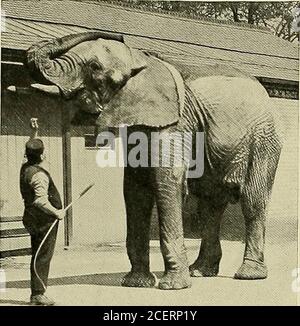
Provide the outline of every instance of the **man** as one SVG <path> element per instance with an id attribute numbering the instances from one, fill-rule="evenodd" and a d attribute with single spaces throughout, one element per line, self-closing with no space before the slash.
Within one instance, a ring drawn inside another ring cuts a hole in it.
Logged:
<path id="1" fill-rule="evenodd" d="M 43 168 L 44 150 L 44 145 L 41 139 L 36 138 L 38 128 L 37 119 L 31 119 L 31 127 L 33 131 L 33 135 L 26 144 L 25 151 L 27 159 L 26 163 L 22 165 L 20 173 L 20 188 L 25 207 L 23 218 L 24 225 L 30 234 L 31 238 L 32 255 L 30 268 L 31 276 L 31 297 L 30 302 L 34 305 L 54 305 L 54 301 L 46 297 L 45 294 L 48 278 L 50 262 L 54 252 L 58 226 L 58 222 L 51 231 L 40 249 L 39 248 L 52 223 L 57 219 L 62 220 L 66 212 L 62 208 L 62 202 L 58 191 L 48 171 Z"/>

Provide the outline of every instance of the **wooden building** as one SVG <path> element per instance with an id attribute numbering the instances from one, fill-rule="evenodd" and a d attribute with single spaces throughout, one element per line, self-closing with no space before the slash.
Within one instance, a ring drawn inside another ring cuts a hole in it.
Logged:
<path id="1" fill-rule="evenodd" d="M 156 52 L 162 55 L 171 63 L 187 66 L 191 69 L 204 63 L 212 65 L 218 63 L 232 65 L 258 78 L 268 91 L 286 126 L 286 142 L 282 156 L 277 177 L 270 211 L 273 218 L 289 228 L 285 232 L 294 232 L 294 224 L 297 217 L 298 115 L 298 46 L 274 36 L 269 31 L 248 26 L 189 18 L 175 15 L 151 12 L 109 2 L 92 2 L 44 0 L 38 1 L 23 1 L 3 0 L 2 5 L 1 60 L 1 99 L 0 214 L 0 255 L 23 254 L 29 246 L 29 239 L 20 222 L 23 208 L 22 201 L 19 193 L 18 172 L 22 162 L 24 153 L 24 146 L 29 134 L 28 122 L 31 117 L 38 117 L 40 126 L 40 135 L 45 143 L 47 159 L 50 163 L 49 169 L 60 189 L 66 203 L 70 202 L 89 182 L 96 181 L 96 187 L 70 212 L 64 226 L 60 228 L 59 241 L 67 245 L 71 242 L 81 244 L 100 244 L 125 240 L 125 214 L 122 191 L 122 170 L 117 168 L 99 169 L 95 162 L 96 150 L 91 142 L 93 133 L 93 127 L 74 127 L 69 124 L 68 103 L 37 93 L 11 94 L 5 89 L 10 85 L 25 87 L 32 81 L 23 65 L 25 50 L 33 43 L 37 41 L 89 30 L 99 30 L 124 34 L 126 44 L 132 47 Z M 232 238 L 233 224 L 242 225 L 237 207 L 229 207 L 223 226 L 223 237 Z M 193 219 L 193 201 L 190 201 L 190 210 L 186 217 L 186 236 L 194 236 L 191 228 L 196 223 Z"/>

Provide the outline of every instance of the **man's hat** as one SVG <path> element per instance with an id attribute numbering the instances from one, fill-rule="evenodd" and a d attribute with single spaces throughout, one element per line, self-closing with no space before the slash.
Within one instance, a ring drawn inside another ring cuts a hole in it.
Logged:
<path id="1" fill-rule="evenodd" d="M 44 145 L 41 139 L 33 138 L 35 139 L 30 139 L 30 140 L 26 142 L 25 149 L 27 157 L 28 156 L 37 156 L 43 154 L 44 150 Z"/>

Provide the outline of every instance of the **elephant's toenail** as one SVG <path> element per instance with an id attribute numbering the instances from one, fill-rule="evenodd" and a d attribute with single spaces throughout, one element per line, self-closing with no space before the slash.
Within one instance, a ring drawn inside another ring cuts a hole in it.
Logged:
<path id="1" fill-rule="evenodd" d="M 163 283 L 159 283 L 159 288 L 165 290 L 170 288 L 170 284 L 165 282 Z"/>

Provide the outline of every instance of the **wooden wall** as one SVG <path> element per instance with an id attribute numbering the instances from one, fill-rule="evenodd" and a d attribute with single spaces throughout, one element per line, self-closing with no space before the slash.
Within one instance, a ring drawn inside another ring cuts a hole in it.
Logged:
<path id="1" fill-rule="evenodd" d="M 19 172 L 24 156 L 25 144 L 30 135 L 29 121 L 32 116 L 38 118 L 40 128 L 39 136 L 45 143 L 46 164 L 63 198 L 63 157 L 62 134 L 62 117 L 61 113 L 63 109 L 74 109 L 61 100 L 44 95 L 38 92 L 26 93 L 12 93 L 6 90 L 7 86 L 14 85 L 22 87 L 27 86 L 32 82 L 23 66 L 19 65 L 2 65 L 1 129 L 0 186 L 0 225 L 1 233 L 0 252 L 29 247 L 29 238 L 24 234 L 18 237 L 13 237 L 8 229 L 23 229 L 21 218 L 23 211 L 23 204 L 19 189 Z M 98 244 L 125 240 L 125 212 L 122 191 L 122 179 L 123 173 L 122 169 L 100 169 L 96 164 L 95 158 L 97 150 L 85 149 L 84 133 L 89 132 L 91 128 L 77 127 L 71 127 L 71 149 L 72 195 L 75 199 L 85 186 L 91 182 L 96 182 L 95 187 L 73 209 L 73 238 L 70 245 L 91 243 Z M 64 244 L 64 227 L 62 224 L 59 229 L 59 242 Z M 71 119 L 74 112 L 70 112 Z"/>
<path id="2" fill-rule="evenodd" d="M 123 195 L 123 168 L 99 167 L 96 162 L 97 149 L 87 148 L 85 146 L 84 133 L 93 132 L 93 129 L 83 128 L 73 128 L 73 136 L 71 141 L 72 153 L 72 190 L 73 198 L 76 198 L 81 191 L 89 184 L 94 182 L 95 186 L 82 199 L 78 204 L 73 207 L 74 243 L 95 244 L 99 245 L 114 242 L 125 241 L 126 235 L 126 226 L 125 209 Z"/>
<path id="3" fill-rule="evenodd" d="M 23 204 L 19 189 L 19 171 L 24 158 L 25 144 L 29 137 L 30 132 L 29 123 L 31 117 L 38 118 L 40 128 L 39 135 L 45 145 L 45 150 L 46 158 L 45 165 L 49 170 L 61 194 L 63 190 L 62 177 L 62 165 L 61 106 L 57 100 L 36 92 L 29 94 L 18 94 L 9 92 L 5 89 L 9 85 L 16 85 L 21 86 L 28 85 L 29 78 L 21 65 L 2 65 L 1 110 L 1 129 L 0 144 L 1 148 L 0 165 L 0 218 L 7 224 L 2 223 L 1 228 L 2 235 L 5 229 L 15 227 L 9 221 L 15 220 L 23 214 Z M 5 251 L 29 245 L 29 239 L 25 237 L 19 239 L 11 237 L 7 238 L 1 240 L 0 251 Z M 22 223 L 16 221 L 15 228 L 22 228 Z M 62 235 L 60 230 L 59 240 L 62 241 Z"/>

